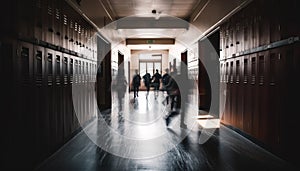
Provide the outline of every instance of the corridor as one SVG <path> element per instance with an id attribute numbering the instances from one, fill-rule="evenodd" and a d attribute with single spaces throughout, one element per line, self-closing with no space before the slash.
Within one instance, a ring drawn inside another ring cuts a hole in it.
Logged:
<path id="1" fill-rule="evenodd" d="M 107 146 L 108 152 L 96 145 L 92 141 L 88 136 L 92 133 L 97 134 L 97 130 L 102 129 L 103 125 L 99 119 L 92 122 L 82 131 L 36 169 L 41 171 L 60 170 L 64 171 L 71 170 L 77 171 L 82 170 L 88 171 L 105 170 L 112 170 L 116 171 L 125 170 L 160 170 L 164 171 L 183 170 L 189 171 L 192 170 L 227 170 L 234 171 L 247 170 L 251 171 L 256 170 L 270 170 L 274 171 L 287 170 L 294 170 L 289 164 L 258 146 L 248 140 L 230 129 L 223 126 L 216 130 L 206 144 L 199 144 L 199 138 L 201 134 L 208 134 L 205 130 L 201 130 L 198 124 L 191 129 L 181 129 L 176 122 L 179 116 L 175 118 L 167 128 L 161 113 L 154 113 L 150 112 L 152 108 L 159 110 L 166 107 L 162 103 L 164 97 L 162 92 L 156 101 L 152 92 L 150 92 L 148 101 L 146 98 L 146 92 L 141 92 L 134 105 L 133 100 L 133 94 L 126 95 L 125 106 L 129 107 L 130 112 L 119 115 L 117 109 L 113 108 L 112 111 L 103 112 L 101 117 L 105 118 L 105 121 L 114 132 L 139 141 L 135 143 L 122 142 L 115 134 L 111 133 L 108 137 L 101 135 L 98 140 Z M 155 141 L 150 144 L 146 141 L 162 134 L 167 134 L 167 140 L 163 141 Z M 167 152 L 151 156 L 144 157 L 145 154 L 153 154 L 148 152 L 163 151 L 168 148 Z M 119 153 L 132 158 L 125 158 L 119 155 L 113 155 Z M 115 108 L 119 104 L 113 103 Z M 170 145 L 174 146 L 168 150 Z M 183 137 L 182 141 L 177 141 Z"/>
<path id="2" fill-rule="evenodd" d="M 299 158 L 300 144 L 298 124 L 300 87 L 298 79 L 300 74 L 300 21 L 298 15 L 300 7 L 300 0 L 125 0 L 4 0 L 0 7 L 0 55 L 1 101 L 1 159 L 0 170 L 77 171 L 109 170 L 118 171 L 124 170 L 211 171 L 270 171 L 279 170 L 298 171 L 300 167 Z"/>

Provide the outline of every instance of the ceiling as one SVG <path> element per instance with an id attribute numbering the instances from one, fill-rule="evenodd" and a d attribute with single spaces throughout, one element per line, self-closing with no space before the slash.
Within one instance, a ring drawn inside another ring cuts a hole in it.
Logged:
<path id="1" fill-rule="evenodd" d="M 200 34 L 196 36 L 200 38 L 217 27 L 221 23 L 252 1 L 253 0 L 170 0 L 66 0 L 69 4 L 83 16 L 93 25 L 99 30 L 103 28 L 109 28 L 109 40 L 115 40 L 131 38 L 167 37 L 176 39 L 189 30 L 192 24 Z M 187 28 L 184 23 L 189 23 Z M 177 20 L 173 18 L 180 18 Z M 133 18 L 132 20 L 129 16 Z"/>
<path id="2" fill-rule="evenodd" d="M 117 17 L 117 18 L 135 15 L 143 14 L 152 13 L 152 10 L 156 10 L 156 14 L 162 13 L 181 18 L 188 18 L 191 14 L 192 12 L 200 1 L 198 0 L 106 0 L 111 6 L 115 13 Z"/>

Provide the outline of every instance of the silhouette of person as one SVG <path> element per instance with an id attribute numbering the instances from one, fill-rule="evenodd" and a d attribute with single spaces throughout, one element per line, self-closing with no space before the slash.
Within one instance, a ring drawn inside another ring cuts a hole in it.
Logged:
<path id="1" fill-rule="evenodd" d="M 138 97 L 138 95 L 140 84 L 141 78 L 139 74 L 137 68 L 135 71 L 135 76 L 134 74 L 132 83 L 133 87 L 134 93 L 134 98 Z"/>
<path id="2" fill-rule="evenodd" d="M 167 92 L 167 96 L 166 97 L 163 101 L 162 103 L 165 104 L 165 100 L 166 101 L 168 106 L 169 102 L 169 94 L 170 92 L 167 88 L 167 84 L 168 86 L 170 79 L 169 70 L 168 68 L 165 70 L 166 72 L 162 77 L 163 91 L 166 91 Z"/>
<path id="3" fill-rule="evenodd" d="M 159 75 L 158 69 L 156 69 L 156 73 L 153 75 L 152 79 L 154 87 L 154 94 L 156 100 L 157 98 L 160 85 L 160 81 L 162 77 L 160 73 Z"/>
<path id="4" fill-rule="evenodd" d="M 171 118 L 179 114 L 181 115 L 180 123 L 180 127 L 186 129 L 187 125 L 185 124 L 185 120 L 187 107 L 189 100 L 188 96 L 189 92 L 192 87 L 192 83 L 190 79 L 188 79 L 187 68 L 185 64 L 181 62 L 181 73 L 182 74 L 178 75 L 176 70 L 174 70 L 174 72 L 171 76 L 171 77 L 170 81 L 168 85 L 170 89 L 171 93 L 170 92 L 171 100 L 171 111 L 168 116 L 165 117 L 166 121 L 166 125 L 168 126 L 171 120 Z M 178 109 L 182 109 L 179 111 L 172 111 L 172 110 L 175 106 Z"/>
<path id="5" fill-rule="evenodd" d="M 151 80 L 151 76 L 150 73 L 147 72 L 143 77 L 144 83 L 146 87 L 147 92 L 146 97 L 147 98 L 148 98 L 150 87 Z"/>
<path id="6" fill-rule="evenodd" d="M 123 101 L 127 87 L 127 83 L 126 78 L 124 74 L 124 69 L 122 68 L 121 67 L 118 71 L 118 73 L 115 79 L 114 85 L 114 89 L 117 93 L 118 99 L 119 111 L 120 113 L 123 109 Z"/>

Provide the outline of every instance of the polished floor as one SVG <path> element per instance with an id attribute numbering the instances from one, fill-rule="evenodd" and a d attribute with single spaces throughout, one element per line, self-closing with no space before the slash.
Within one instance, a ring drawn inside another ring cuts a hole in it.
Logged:
<path id="1" fill-rule="evenodd" d="M 221 125 L 218 129 L 211 129 L 207 130 L 198 126 L 194 115 L 193 106 L 188 110 L 186 120 L 188 127 L 187 129 L 180 128 L 180 115 L 175 116 L 167 128 L 164 117 L 170 110 L 169 106 L 161 104 L 165 96 L 161 91 L 156 99 L 154 96 L 154 92 L 150 92 L 148 99 L 145 92 L 140 92 L 139 97 L 134 100 L 132 94 L 126 94 L 123 102 L 122 109 L 118 104 L 118 100 L 114 98 L 114 102 L 112 110 L 103 112 L 81 132 L 54 154 L 40 165 L 36 170 L 83 171 L 110 170 L 117 171 L 126 170 L 130 171 L 135 170 L 165 170 L 204 171 L 208 170 L 233 171 L 241 171 L 248 170 L 254 171 L 295 170 L 286 162 L 256 145 L 228 128 Z"/>

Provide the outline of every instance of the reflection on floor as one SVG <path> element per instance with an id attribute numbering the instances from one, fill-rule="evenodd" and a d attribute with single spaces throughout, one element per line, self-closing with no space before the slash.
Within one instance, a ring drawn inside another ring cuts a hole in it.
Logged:
<path id="1" fill-rule="evenodd" d="M 118 171 L 123 170 L 194 170 L 232 170 L 236 171 L 247 170 L 292 170 L 290 166 L 282 160 L 254 144 L 226 127 L 222 126 L 211 134 L 210 132 L 199 128 L 190 121 L 188 125 L 189 130 L 180 128 L 178 123 L 180 115 L 176 116 L 169 127 L 166 127 L 163 116 L 168 112 L 168 106 L 163 105 L 164 96 L 161 92 L 159 96 L 155 101 L 152 91 L 147 100 L 144 92 L 140 92 L 139 96 L 134 102 L 131 95 L 127 94 L 124 99 L 123 111 L 119 112 L 117 103 L 113 104 L 112 110 L 100 114 L 99 119 L 94 121 L 56 153 L 39 166 L 37 170 L 60 170 L 64 171 L 75 170 L 114 170 Z M 200 143 L 199 138 L 204 135 L 211 137 L 206 141 Z"/>

